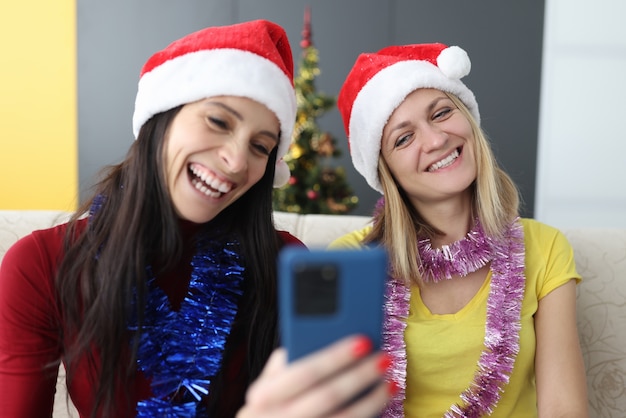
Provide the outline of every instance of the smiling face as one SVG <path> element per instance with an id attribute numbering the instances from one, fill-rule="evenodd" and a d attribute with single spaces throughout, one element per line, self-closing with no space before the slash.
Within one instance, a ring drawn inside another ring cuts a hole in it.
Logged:
<path id="1" fill-rule="evenodd" d="M 164 154 L 167 188 L 174 207 L 180 218 L 197 223 L 208 222 L 244 194 L 264 176 L 270 154 L 278 143 L 280 125 L 275 114 L 262 104 L 247 98 L 231 96 L 219 96 L 184 105 L 173 120 L 166 133 Z"/>
<path id="2" fill-rule="evenodd" d="M 471 124 L 445 93 L 434 89 L 418 89 L 407 96 L 391 115 L 383 131 L 381 153 L 394 177 L 417 209 L 422 205 L 460 197 L 465 198 L 469 196 L 469 187 L 476 178 L 477 172 L 474 150 L 474 142 Z"/>

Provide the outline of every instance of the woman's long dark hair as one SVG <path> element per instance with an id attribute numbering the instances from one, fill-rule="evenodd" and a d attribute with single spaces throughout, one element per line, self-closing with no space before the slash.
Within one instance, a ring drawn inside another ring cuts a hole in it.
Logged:
<path id="1" fill-rule="evenodd" d="M 144 125 L 123 162 L 108 169 L 104 178 L 93 189 L 93 198 L 80 207 L 70 222 L 65 240 L 65 254 L 60 263 L 56 284 L 63 323 L 64 358 L 70 385 L 79 362 L 87 361 L 98 370 L 99 380 L 94 394 L 95 406 L 91 416 L 112 416 L 121 399 L 115 399 L 121 387 L 125 393 L 132 392 L 132 381 L 136 372 L 137 338 L 133 338 L 128 329 L 130 318 L 136 317 L 142 325 L 147 290 L 146 266 L 158 260 L 154 273 L 166 272 L 182 260 L 184 245 L 179 222 L 167 191 L 164 167 L 164 141 L 167 128 L 180 109 L 178 107 L 155 116 Z M 271 154 L 264 177 L 245 194 L 200 231 L 207 230 L 213 222 L 219 221 L 221 227 L 236 235 L 240 243 L 246 269 L 245 294 L 241 307 L 247 315 L 248 374 L 251 381 L 258 375 L 277 341 L 276 276 L 276 256 L 281 245 L 272 221 L 272 188 L 276 155 L 275 151 Z M 81 229 L 79 220 L 99 197 L 105 198 L 95 216 L 90 217 L 88 229 Z M 133 398 L 129 393 L 127 403 Z"/>

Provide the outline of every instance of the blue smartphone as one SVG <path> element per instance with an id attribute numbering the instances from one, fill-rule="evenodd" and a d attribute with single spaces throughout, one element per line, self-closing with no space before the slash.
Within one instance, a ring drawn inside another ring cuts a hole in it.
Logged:
<path id="1" fill-rule="evenodd" d="M 312 352 L 322 348 L 345 336 L 353 334 L 363 334 L 370 338 L 376 351 L 381 345 L 385 281 L 387 273 L 387 255 L 384 249 L 376 247 L 359 250 L 342 249 L 338 250 L 311 249 L 287 246 L 281 250 L 278 261 L 279 289 L 279 317 L 282 345 L 287 349 L 289 361 L 293 361 Z"/>

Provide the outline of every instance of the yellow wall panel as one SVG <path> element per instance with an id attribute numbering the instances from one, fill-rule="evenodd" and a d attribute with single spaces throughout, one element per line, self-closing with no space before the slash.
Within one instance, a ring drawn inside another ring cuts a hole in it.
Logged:
<path id="1" fill-rule="evenodd" d="M 26 0 L 18 1 L 0 0 L 0 9 L 0 91 L 0 209 L 52 209 L 71 210 L 76 207 L 78 194 L 77 135 L 76 48 L 76 0 Z"/>

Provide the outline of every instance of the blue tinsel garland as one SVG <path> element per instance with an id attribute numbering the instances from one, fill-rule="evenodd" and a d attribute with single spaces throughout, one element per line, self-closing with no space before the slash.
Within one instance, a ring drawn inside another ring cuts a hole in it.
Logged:
<path id="1" fill-rule="evenodd" d="M 207 414 L 201 399 L 208 394 L 211 381 L 221 367 L 224 347 L 236 315 L 239 297 L 242 293 L 243 272 L 237 242 L 226 244 L 222 241 L 200 243 L 192 261 L 192 272 L 188 291 L 179 311 L 172 311 L 167 295 L 156 285 L 154 277 L 150 274 L 148 285 L 150 290 L 145 311 L 145 321 L 140 339 L 137 365 L 151 381 L 153 398 L 139 401 L 137 405 L 137 417 L 191 418 Z M 136 330 L 136 326 L 131 326 L 130 330 Z"/>

